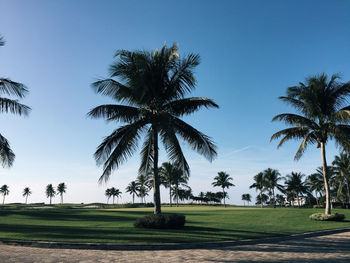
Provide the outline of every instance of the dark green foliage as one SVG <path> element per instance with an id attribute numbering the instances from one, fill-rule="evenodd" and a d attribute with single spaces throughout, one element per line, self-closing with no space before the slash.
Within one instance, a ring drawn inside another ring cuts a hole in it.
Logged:
<path id="1" fill-rule="evenodd" d="M 345 219 L 345 215 L 344 214 L 340 214 L 336 213 L 334 214 L 326 215 L 322 213 L 314 213 L 316 214 L 312 214 L 309 218 L 313 220 L 320 221 L 343 221 Z"/>
<path id="2" fill-rule="evenodd" d="M 148 215 L 144 217 L 140 218 L 135 221 L 134 226 L 140 228 L 146 228 L 165 229 L 171 229 L 180 228 L 184 227 L 185 221 L 185 216 L 177 214 L 151 214 L 153 215 Z"/>

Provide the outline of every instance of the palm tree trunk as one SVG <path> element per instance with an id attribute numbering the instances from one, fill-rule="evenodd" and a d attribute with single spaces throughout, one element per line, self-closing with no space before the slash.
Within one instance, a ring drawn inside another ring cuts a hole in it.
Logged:
<path id="1" fill-rule="evenodd" d="M 331 210 L 330 197 L 328 181 L 327 174 L 327 170 L 326 153 L 325 146 L 323 142 L 321 142 L 321 150 L 323 169 L 323 173 L 324 185 L 326 197 L 326 199 L 325 214 L 327 215 L 331 214 Z"/>
<path id="2" fill-rule="evenodd" d="M 274 207 L 276 207 L 276 203 L 275 196 L 274 188 L 272 189 L 273 199 L 273 203 Z"/>
<path id="3" fill-rule="evenodd" d="M 347 207 L 349 205 L 350 201 L 350 194 L 349 183 L 348 179 L 346 179 L 347 191 Z"/>
<path id="4" fill-rule="evenodd" d="M 223 188 L 223 194 L 224 202 L 224 206 L 226 209 L 225 196 L 225 192 L 223 187 L 222 190 Z"/>
<path id="5" fill-rule="evenodd" d="M 134 203 L 134 194 L 135 196 L 134 192 L 132 196 L 133 196 L 133 205 Z"/>
<path id="6" fill-rule="evenodd" d="M 113 196 L 113 206 L 115 203 L 115 196 Z"/>
<path id="7" fill-rule="evenodd" d="M 170 207 L 172 207 L 172 200 L 171 196 L 172 198 L 171 193 L 171 183 L 169 186 L 169 196 L 170 200 L 169 198 L 170 202 Z"/>
<path id="8" fill-rule="evenodd" d="M 50 206 L 52 202 L 52 197 L 50 195 Z"/>
<path id="9" fill-rule="evenodd" d="M 63 204 L 63 194 L 61 194 L 61 204 Z"/>
<path id="10" fill-rule="evenodd" d="M 317 191 L 315 191 L 315 194 L 317 206 L 319 206 L 318 198 L 317 195 Z"/>
<path id="11" fill-rule="evenodd" d="M 27 201 L 28 195 L 26 195 L 26 203 L 27 205 Z"/>
<path id="12" fill-rule="evenodd" d="M 260 199 L 261 205 L 260 203 L 261 209 L 263 207 L 262 196 L 262 191 L 260 191 Z"/>
<path id="13" fill-rule="evenodd" d="M 176 192 L 176 206 L 178 207 L 179 200 L 178 187 L 177 185 Z"/>
<path id="14" fill-rule="evenodd" d="M 153 126 L 153 133 L 154 139 L 153 137 L 154 143 L 154 154 L 153 158 L 154 162 L 154 168 L 153 166 L 154 172 L 154 178 L 153 182 L 154 194 L 154 214 L 161 214 L 161 209 L 160 190 L 159 183 L 158 164 L 158 139 L 158 131 L 156 126 L 155 125 L 151 125 Z"/>
<path id="15" fill-rule="evenodd" d="M 3 205 L 5 201 L 5 193 L 3 196 Z"/>
<path id="16" fill-rule="evenodd" d="M 300 209 L 300 204 L 299 195 L 297 193 L 296 197 L 297 195 L 297 200 L 298 206 Z"/>

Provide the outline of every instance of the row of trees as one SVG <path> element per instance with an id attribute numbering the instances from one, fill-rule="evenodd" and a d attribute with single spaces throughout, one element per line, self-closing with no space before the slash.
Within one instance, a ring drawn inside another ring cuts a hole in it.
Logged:
<path id="1" fill-rule="evenodd" d="M 57 187 L 57 193 L 56 191 L 52 184 L 47 185 L 45 189 L 45 192 L 48 199 L 49 197 L 50 202 L 50 206 L 52 203 L 52 199 L 56 194 L 61 196 L 61 205 L 63 202 L 63 194 L 67 192 L 66 191 L 67 187 L 65 183 L 60 183 Z M 0 189 L 0 194 L 4 195 L 3 196 L 3 205 L 5 202 L 5 197 L 10 194 L 9 187 L 9 186 L 5 184 L 6 185 L 1 186 Z M 33 193 L 29 187 L 25 187 L 23 191 L 23 197 L 25 197 L 25 203 L 27 204 L 28 197 Z"/>

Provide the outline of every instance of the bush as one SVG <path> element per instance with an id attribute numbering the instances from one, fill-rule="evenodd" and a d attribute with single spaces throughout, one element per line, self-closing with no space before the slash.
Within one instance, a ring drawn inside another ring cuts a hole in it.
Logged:
<path id="1" fill-rule="evenodd" d="M 313 208 L 324 208 L 324 206 L 322 205 L 313 205 Z"/>
<path id="2" fill-rule="evenodd" d="M 339 214 L 337 213 L 329 215 L 326 215 L 322 213 L 314 213 L 316 214 L 312 214 L 309 218 L 313 220 L 320 221 L 343 221 L 345 219 L 345 215 L 343 214 Z"/>
<path id="3" fill-rule="evenodd" d="M 185 216 L 177 214 L 162 214 L 156 215 L 152 214 L 138 219 L 134 222 L 134 226 L 140 228 L 148 228 L 165 229 L 169 229 L 180 228 L 184 226 L 185 222 Z"/>

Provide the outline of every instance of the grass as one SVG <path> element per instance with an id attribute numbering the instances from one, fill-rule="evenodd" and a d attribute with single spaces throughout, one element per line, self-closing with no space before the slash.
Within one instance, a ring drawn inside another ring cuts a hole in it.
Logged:
<path id="1" fill-rule="evenodd" d="M 219 207 L 195 207 L 163 208 L 163 212 L 170 213 L 179 213 L 186 216 L 186 227 L 181 230 L 155 230 L 134 228 L 133 223 L 136 219 L 152 212 L 152 208 L 104 209 L 69 209 L 64 207 L 59 208 L 43 209 L 22 209 L 0 210 L 0 239 L 36 240 L 49 241 L 82 242 L 140 243 L 144 244 L 169 242 L 173 243 L 218 241 L 257 238 L 307 232 L 312 231 L 350 227 L 350 221 L 339 222 L 313 221 L 308 218 L 312 213 L 324 211 L 321 209 L 273 208 L 254 208 L 232 207 L 225 208 Z M 350 210 L 335 210 L 334 212 L 343 213 L 349 220 L 350 216 Z"/>

